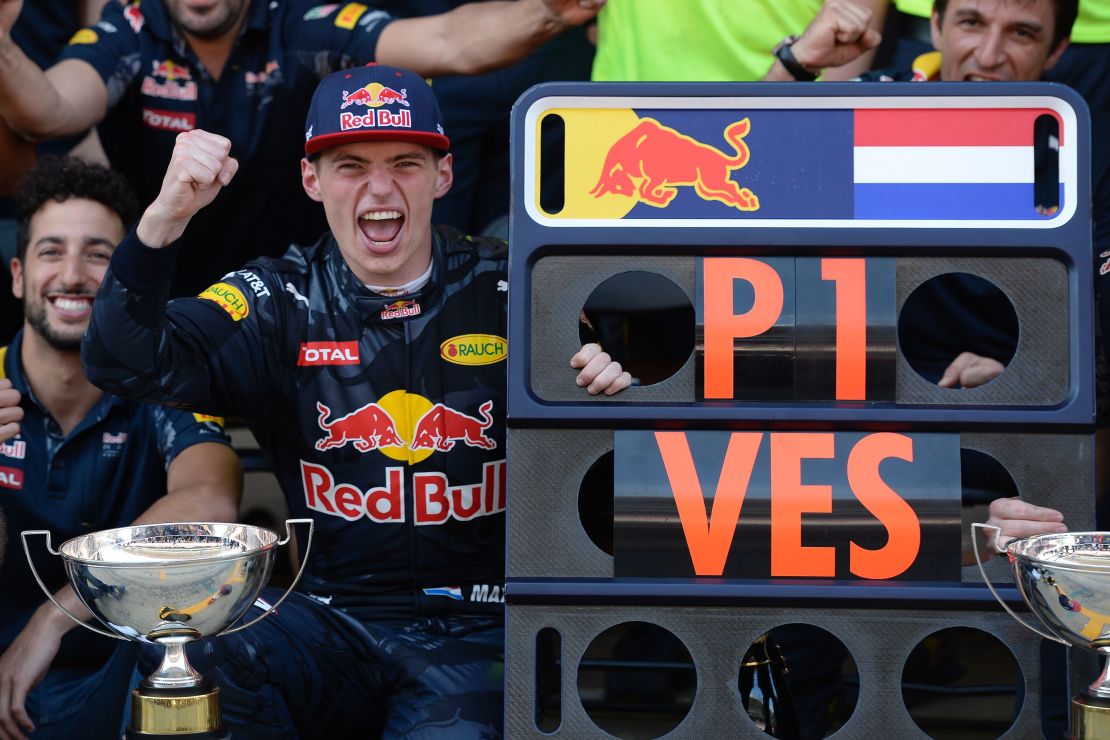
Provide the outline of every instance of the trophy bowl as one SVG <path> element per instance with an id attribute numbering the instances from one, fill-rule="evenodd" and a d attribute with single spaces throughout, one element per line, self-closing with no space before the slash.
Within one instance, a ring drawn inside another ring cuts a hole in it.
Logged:
<path id="1" fill-rule="evenodd" d="M 1034 536 L 1013 541 L 1005 547 L 1018 590 L 1031 610 L 1049 633 L 1070 645 L 1106 652 L 1110 650 L 1110 533 L 1083 532 Z M 1102 698 L 1110 698 L 1110 687 L 1093 686 L 1091 691 Z"/>
<path id="2" fill-rule="evenodd" d="M 100 621 L 119 635 L 143 642 L 157 642 L 171 636 L 198 638 L 215 636 L 229 627 L 247 611 L 269 579 L 277 550 L 278 535 L 270 530 L 244 525 L 216 523 L 174 523 L 126 527 L 90 533 L 68 540 L 58 548 L 71 583 L 81 600 Z"/>
<path id="3" fill-rule="evenodd" d="M 999 533 L 998 527 L 975 523 L 972 534 L 977 561 L 987 586 L 1006 611 L 1022 625 L 1043 637 L 1069 646 L 1095 651 L 1110 659 L 1110 532 L 1079 532 L 1037 535 L 1012 540 L 1004 546 L 994 545 L 997 551 L 1006 555 L 1012 570 L 1016 588 L 1041 627 L 1027 621 L 1012 610 L 1000 597 L 983 567 L 978 548 L 977 529 L 992 531 L 995 543 Z M 1110 661 L 1105 661 L 1101 676 L 1083 692 L 1072 699 L 1071 737 L 1080 740 L 1110 737 Z"/>

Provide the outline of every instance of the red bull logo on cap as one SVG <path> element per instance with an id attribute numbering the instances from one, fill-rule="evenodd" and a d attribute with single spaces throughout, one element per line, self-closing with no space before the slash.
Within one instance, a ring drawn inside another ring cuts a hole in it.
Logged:
<path id="1" fill-rule="evenodd" d="M 745 166 L 750 158 L 750 151 L 743 138 L 750 132 L 750 120 L 746 118 L 729 125 L 723 133 L 736 152 L 731 156 L 646 116 L 633 129 L 616 141 L 608 151 L 598 180 L 590 194 L 597 198 L 614 195 L 631 198 L 655 207 L 664 208 L 678 195 L 678 186 L 692 186 L 699 197 L 724 203 L 743 211 L 754 211 L 759 209 L 759 199 L 750 189 L 741 187 L 731 179 L 732 172 Z"/>
<path id="2" fill-rule="evenodd" d="M 357 104 L 376 108 L 389 104 L 398 103 L 408 108 L 407 90 L 403 89 L 399 92 L 377 82 L 373 82 L 353 92 L 344 91 L 341 109 L 345 109 L 351 105 Z"/>
<path id="3" fill-rule="evenodd" d="M 344 131 L 353 129 L 371 127 L 391 127 L 412 128 L 411 113 L 403 109 L 396 112 L 382 109 L 382 106 L 398 104 L 408 109 L 407 92 L 406 88 L 398 91 L 377 82 L 373 82 L 352 92 L 343 91 L 343 101 L 339 109 L 344 110 L 353 105 L 360 105 L 373 109 L 364 115 L 351 112 L 340 113 L 340 129 Z"/>

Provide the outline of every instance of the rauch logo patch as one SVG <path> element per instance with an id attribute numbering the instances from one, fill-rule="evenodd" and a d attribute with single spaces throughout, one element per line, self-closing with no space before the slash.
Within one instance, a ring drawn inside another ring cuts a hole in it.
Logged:
<path id="1" fill-rule="evenodd" d="M 442 359 L 455 364 L 473 366 L 493 364 L 504 360 L 507 355 L 507 341 L 502 337 L 496 335 L 482 334 L 467 334 L 453 337 L 442 343 L 440 349 Z"/>
<path id="2" fill-rule="evenodd" d="M 230 284 L 221 282 L 210 286 L 197 297 L 217 303 L 235 321 L 239 321 L 249 315 L 249 307 L 242 292 Z"/>

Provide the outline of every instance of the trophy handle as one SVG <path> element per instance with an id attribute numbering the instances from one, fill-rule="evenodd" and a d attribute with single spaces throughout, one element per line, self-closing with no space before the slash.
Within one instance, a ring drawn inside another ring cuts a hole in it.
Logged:
<path id="1" fill-rule="evenodd" d="M 59 556 L 59 552 L 53 549 L 51 545 L 51 532 L 47 530 L 25 530 L 20 533 L 26 558 L 35 580 L 50 601 L 63 613 L 78 625 L 98 634 L 122 641 L 129 642 L 129 638 L 95 627 L 71 613 L 67 608 L 57 601 L 51 592 L 45 585 L 35 567 L 29 550 L 28 536 L 41 535 L 45 537 L 46 550 L 52 555 Z"/>
<path id="2" fill-rule="evenodd" d="M 1005 553 L 1007 549 L 999 547 L 997 543 L 1001 533 L 1000 527 L 977 522 L 972 524 L 972 544 L 979 570 L 988 588 L 997 601 L 1010 616 L 1023 626 L 1044 638 L 1071 647 L 1070 643 L 1054 635 L 1048 633 L 1034 626 L 1020 616 L 1009 607 L 999 595 L 984 568 L 979 549 L 978 529 L 993 530 L 995 537 L 995 544 L 994 549 L 999 553 Z"/>
<path id="3" fill-rule="evenodd" d="M 230 634 L 250 627 L 273 613 L 295 589 L 302 575 L 309 556 L 314 532 L 314 520 L 310 518 L 286 519 L 286 536 L 276 544 L 285 545 L 291 541 L 293 535 L 291 525 L 304 524 L 308 526 L 308 537 L 305 547 L 301 565 L 296 576 L 287 590 L 276 603 L 267 610 L 252 620 L 239 626 L 223 630 L 218 635 Z"/>

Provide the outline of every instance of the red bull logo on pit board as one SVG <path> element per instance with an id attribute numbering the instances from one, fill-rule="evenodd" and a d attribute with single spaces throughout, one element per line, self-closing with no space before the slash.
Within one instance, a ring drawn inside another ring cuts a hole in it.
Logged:
<path id="1" fill-rule="evenodd" d="M 759 209 L 759 199 L 750 189 L 741 187 L 731 179 L 732 172 L 745 166 L 750 158 L 750 151 L 743 138 L 750 132 L 750 120 L 746 117 L 728 126 L 723 133 L 736 152 L 731 156 L 646 116 L 638 125 L 615 142 L 607 153 L 598 181 L 590 192 L 596 199 L 610 194 L 628 197 L 658 208 L 664 208 L 678 195 L 678 186 L 692 186 L 699 197 L 724 203 L 743 211 L 754 211 Z"/>

